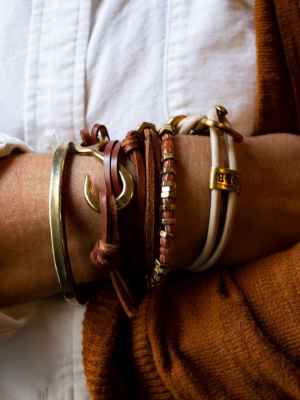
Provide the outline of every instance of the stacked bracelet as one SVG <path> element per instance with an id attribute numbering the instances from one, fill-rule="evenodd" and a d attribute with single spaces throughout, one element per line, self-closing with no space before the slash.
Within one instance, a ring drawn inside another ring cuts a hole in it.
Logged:
<path id="1" fill-rule="evenodd" d="M 239 143 L 243 141 L 243 136 L 233 130 L 225 116 L 228 112 L 224 107 L 217 105 L 208 114 L 208 118 L 204 118 L 201 114 L 189 117 L 181 116 L 175 117 L 168 121 L 176 127 L 178 134 L 201 134 L 207 126 L 210 130 L 212 165 L 210 177 L 211 200 L 210 215 L 206 242 L 202 250 L 193 262 L 186 269 L 196 272 L 203 271 L 214 265 L 224 250 L 229 240 L 233 225 L 237 201 L 237 195 L 240 190 L 240 175 L 237 170 L 237 163 L 235 149 L 235 142 Z M 221 190 L 229 191 L 225 221 L 222 234 L 218 243 L 216 245 L 220 218 L 221 196 Z M 229 168 L 223 168 L 222 163 L 220 135 L 224 134 L 228 158 Z"/>
<path id="2" fill-rule="evenodd" d="M 176 161 L 173 137 L 175 132 L 171 125 L 166 124 L 160 128 L 159 135 L 162 145 L 162 154 L 161 163 L 162 167 L 161 172 L 161 203 L 160 207 L 161 217 L 160 244 L 159 251 L 159 255 L 155 260 L 155 264 L 152 272 L 148 278 L 148 287 L 155 287 L 160 285 L 164 282 L 166 274 L 170 271 L 170 240 L 174 239 L 175 235 L 175 230 L 176 218 L 174 218 L 174 214 L 176 207 L 175 203 L 176 195 Z"/>
<path id="3" fill-rule="evenodd" d="M 85 304 L 88 300 L 88 296 L 86 290 L 84 290 L 85 285 L 81 285 L 81 287 L 76 286 L 71 267 L 68 251 L 65 224 L 64 199 L 64 189 L 63 184 L 65 176 L 65 171 L 69 156 L 74 153 L 74 143 L 70 142 L 62 142 L 57 148 L 54 154 L 52 165 L 50 185 L 49 208 L 51 239 L 54 262 L 58 279 L 64 296 L 68 303 L 73 304 Z"/>
<path id="4" fill-rule="evenodd" d="M 92 155 L 104 164 L 107 204 L 101 208 L 101 212 L 112 210 L 112 206 L 107 202 L 108 195 L 112 196 L 115 203 L 115 211 L 124 209 L 132 202 L 137 214 L 135 221 L 141 221 L 132 225 L 129 233 L 128 227 L 131 223 L 133 207 L 120 214 L 119 222 L 115 224 L 115 229 L 106 230 L 110 225 L 108 214 L 104 225 L 105 249 L 103 243 L 97 242 L 91 254 L 91 260 L 94 265 L 109 269 L 115 289 L 124 308 L 129 316 L 137 315 L 131 283 L 140 284 L 140 279 L 148 270 L 147 281 L 148 287 L 156 287 L 162 284 L 171 268 L 170 260 L 171 240 L 175 238 L 176 182 L 176 160 L 174 148 L 174 136 L 176 132 L 180 134 L 202 133 L 207 126 L 210 130 L 212 161 L 212 166 L 210 175 L 211 203 L 210 217 L 206 242 L 203 249 L 191 265 L 186 268 L 192 271 L 202 271 L 213 265 L 226 247 L 232 229 L 238 194 L 240 190 L 240 176 L 238 172 L 235 150 L 235 142 L 240 142 L 244 139 L 240 134 L 233 130 L 225 116 L 228 112 L 221 106 L 217 106 L 208 113 L 207 119 L 202 114 L 189 117 L 181 116 L 172 118 L 157 131 L 153 124 L 144 123 L 135 131 L 130 131 L 122 143 L 109 142 L 107 131 L 99 137 L 95 134 L 90 136 L 86 130 L 82 131 L 84 143 L 75 147 L 71 141 L 60 144 L 54 155 L 51 175 L 50 198 L 50 216 L 51 236 L 54 259 L 57 274 L 64 296 L 69 303 L 85 304 L 89 297 L 76 285 L 72 274 L 66 239 L 63 200 L 63 183 L 68 156 L 75 152 L 82 155 Z M 91 181 L 87 175 L 84 194 L 89 206 L 95 211 L 100 212 L 100 203 L 91 190 Z M 225 220 L 222 232 L 218 232 L 220 221 L 221 190 L 229 192 Z M 133 178 L 120 161 L 122 147 L 133 164 L 136 175 L 136 195 Z M 120 249 L 126 249 L 126 253 L 113 255 L 108 251 L 113 244 L 112 237 L 120 236 L 121 242 Z M 228 168 L 222 165 L 220 136 L 224 134 L 228 159 Z M 92 131 L 98 132 L 100 125 L 95 125 Z M 160 216 L 159 224 L 154 215 Z M 113 217 L 118 221 L 116 212 Z M 160 192 L 160 199 L 156 197 Z M 160 187 L 157 191 L 160 178 Z"/>

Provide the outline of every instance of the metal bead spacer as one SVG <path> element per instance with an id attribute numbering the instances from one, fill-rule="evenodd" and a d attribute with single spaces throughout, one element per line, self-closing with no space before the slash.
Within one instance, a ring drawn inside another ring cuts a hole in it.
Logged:
<path id="1" fill-rule="evenodd" d="M 171 191 L 162 191 L 161 194 L 161 198 L 171 198 L 176 199 L 176 193 Z"/>
<path id="2" fill-rule="evenodd" d="M 166 193 L 166 192 L 168 193 L 173 192 L 171 193 L 176 193 L 176 188 L 169 186 L 165 186 L 161 188 L 162 193 Z"/>
<path id="3" fill-rule="evenodd" d="M 168 187 L 170 187 L 176 189 L 176 182 L 172 181 L 163 181 L 161 184 L 161 188 Z"/>
<path id="4" fill-rule="evenodd" d="M 176 222 L 176 218 L 162 218 L 161 222 L 162 222 L 163 225 L 171 225 L 176 224 L 177 220 Z"/>
<path id="5" fill-rule="evenodd" d="M 155 125 L 151 123 L 146 122 L 142 122 L 142 124 L 138 126 L 136 130 L 140 133 L 142 133 L 144 129 L 151 129 L 155 132 L 157 132 L 157 129 Z"/>
<path id="6" fill-rule="evenodd" d="M 161 158 L 161 161 L 162 163 L 167 160 L 172 159 L 175 161 L 177 161 L 177 159 L 173 153 L 169 153 L 167 154 L 163 154 Z"/>
<path id="7" fill-rule="evenodd" d="M 164 134 L 168 134 L 175 135 L 175 133 L 176 133 L 174 129 L 171 125 L 167 124 L 165 124 L 161 126 L 161 129 L 160 127 L 158 134 L 161 139 Z"/>
<path id="8" fill-rule="evenodd" d="M 160 211 L 167 211 L 176 210 L 176 205 L 174 204 L 165 204 L 160 206 Z"/>
<path id="9" fill-rule="evenodd" d="M 169 233 L 163 230 L 160 231 L 160 236 L 167 239 L 174 239 L 175 237 L 175 235 L 171 233 Z"/>
<path id="10" fill-rule="evenodd" d="M 155 266 L 160 269 L 161 269 L 162 272 L 170 267 L 169 263 L 162 263 L 157 259 L 155 259 Z"/>
<path id="11" fill-rule="evenodd" d="M 177 175 L 177 171 L 174 168 L 170 167 L 166 167 L 168 168 L 163 168 L 160 172 L 161 175 L 168 174 L 169 174 Z"/>

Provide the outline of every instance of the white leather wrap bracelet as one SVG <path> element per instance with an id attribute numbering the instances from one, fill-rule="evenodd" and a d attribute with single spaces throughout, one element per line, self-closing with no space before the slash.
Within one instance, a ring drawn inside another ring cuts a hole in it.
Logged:
<path id="1" fill-rule="evenodd" d="M 180 134 L 189 134 L 193 131 L 201 131 L 205 126 L 209 126 L 211 143 L 211 154 L 212 164 L 210 181 L 211 195 L 211 202 L 210 213 L 207 236 L 205 244 L 201 252 L 191 264 L 185 268 L 194 272 L 204 271 L 214 265 L 226 247 L 230 237 L 234 221 L 237 202 L 237 197 L 240 185 L 240 178 L 237 169 L 238 170 L 235 147 L 235 142 L 241 142 L 244 138 L 232 129 L 229 122 L 226 118 L 227 111 L 222 106 L 215 106 L 207 115 L 207 119 L 202 115 L 198 115 L 182 118 L 176 125 L 176 131 Z M 229 190 L 227 203 L 225 220 L 220 240 L 216 244 L 219 229 L 221 201 L 221 190 Z M 224 134 L 228 161 L 228 168 L 223 166 L 221 138 Z"/>

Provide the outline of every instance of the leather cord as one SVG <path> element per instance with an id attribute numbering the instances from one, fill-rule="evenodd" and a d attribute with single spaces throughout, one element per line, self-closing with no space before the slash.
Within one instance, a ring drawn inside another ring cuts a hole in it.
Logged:
<path id="1" fill-rule="evenodd" d="M 204 271 L 214 265 L 224 250 L 229 240 L 233 225 L 237 201 L 237 193 L 229 191 L 227 204 L 225 221 L 221 237 L 219 243 L 215 246 L 217 238 L 220 217 L 221 197 L 221 191 L 216 189 L 211 189 L 211 202 L 209 223 L 206 241 L 203 249 L 197 257 L 189 266 L 185 268 L 191 271 L 196 272 Z M 212 166 L 218 167 L 222 166 L 222 155 L 220 139 L 220 131 L 214 128 L 210 128 L 211 148 Z M 179 134 L 190 134 L 191 130 L 197 125 L 198 129 L 204 116 L 202 115 L 195 115 L 183 119 L 177 124 L 176 128 Z M 232 169 L 237 170 L 237 164 L 235 148 L 235 140 L 230 136 L 224 133 L 229 166 Z M 206 115 L 210 119 L 219 121 L 218 111 L 214 108 Z M 228 120 L 224 116 L 222 123 L 230 127 Z"/>
<path id="2" fill-rule="evenodd" d="M 209 268 L 214 265 L 225 249 L 229 241 L 233 226 L 237 203 L 237 196 L 238 196 L 236 192 L 229 192 L 228 197 L 227 207 L 225 221 L 221 238 L 217 246 L 212 253 L 209 258 L 204 264 L 197 268 L 197 271 L 203 271 Z M 236 155 L 235 146 L 235 142 L 233 138 L 229 135 L 225 135 L 225 140 L 227 151 L 229 168 L 234 170 L 238 170 Z M 226 118 L 222 121 L 228 126 L 231 126 Z"/>
<path id="3" fill-rule="evenodd" d="M 145 266 L 147 271 L 153 269 L 154 259 L 154 244 L 155 222 L 155 165 L 153 149 L 153 138 L 150 129 L 144 129 L 145 141 L 145 153 L 146 175 L 146 195 L 145 218 L 144 230 L 145 242 Z"/>
<path id="4" fill-rule="evenodd" d="M 115 141 L 107 142 L 104 152 L 104 174 L 106 189 L 106 193 L 100 192 L 99 198 L 101 211 L 102 223 L 102 239 L 96 243 L 90 255 L 90 261 L 96 266 L 107 270 L 109 274 L 119 300 L 129 318 L 137 317 L 138 313 L 138 304 L 132 287 L 123 269 L 124 263 L 121 253 L 121 249 L 118 231 L 118 218 L 115 197 L 119 195 L 121 191 L 121 187 L 118 170 L 118 164 L 120 160 L 122 149 L 121 142 Z M 87 129 L 82 129 L 80 132 L 84 145 L 88 146 L 96 143 L 99 139 L 99 133 L 101 133 L 101 139 L 109 136 L 104 125 L 95 124 L 90 135 Z"/>
<path id="5" fill-rule="evenodd" d="M 118 223 L 116 202 L 114 196 L 103 192 L 100 192 L 100 202 L 102 221 L 102 240 L 96 243 L 90 257 L 92 263 L 101 268 L 108 270 L 115 290 L 120 302 L 129 318 L 137 317 L 138 313 L 138 306 L 131 285 L 122 268 L 122 258 L 120 252 L 119 239 L 117 225 Z"/>
<path id="6" fill-rule="evenodd" d="M 125 153 L 130 158 L 136 175 L 136 187 L 137 185 L 135 201 L 132 203 L 131 208 L 135 206 L 134 215 L 135 224 L 134 229 L 134 235 L 137 246 L 135 246 L 134 252 L 136 253 L 138 248 L 139 260 L 139 264 L 144 265 L 145 258 L 144 229 L 145 206 L 146 192 L 146 175 L 145 164 L 143 159 L 144 143 L 144 135 L 140 134 L 136 131 L 129 131 L 126 136 L 126 139 L 121 142 Z M 144 276 L 144 271 L 138 271 L 138 269 L 134 275 L 135 278 Z M 128 223 L 132 225 L 132 220 Z M 130 208 L 130 206 L 126 208 Z"/>

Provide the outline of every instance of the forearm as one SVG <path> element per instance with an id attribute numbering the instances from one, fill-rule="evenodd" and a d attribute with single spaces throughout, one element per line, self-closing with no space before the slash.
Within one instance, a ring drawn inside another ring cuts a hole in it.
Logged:
<path id="1" fill-rule="evenodd" d="M 48 213 L 49 187 L 52 155 L 38 154 L 19 154 L 0 160 L 0 207 L 1 211 L 0 228 L 0 306 L 33 300 L 48 296 L 60 290 L 55 271 L 52 254 Z M 227 248 L 220 260 L 220 264 L 235 264 L 259 258 L 275 251 L 287 248 L 300 240 L 300 232 L 298 228 L 300 205 L 298 200 L 300 183 L 299 138 L 292 135 L 270 135 L 263 137 L 246 139 L 243 143 L 237 146 L 239 164 L 242 175 L 242 192 L 239 196 L 235 222 L 231 238 Z M 176 219 L 177 217 L 176 238 L 173 245 L 171 262 L 174 268 L 183 268 L 190 263 L 201 249 L 206 237 L 210 203 L 210 191 L 208 187 L 210 162 L 210 140 L 205 137 L 176 137 L 176 143 L 178 159 L 178 181 Z M 75 278 L 78 283 L 99 279 L 104 276 L 89 261 L 89 254 L 95 242 L 99 240 L 101 235 L 101 215 L 97 214 L 88 207 L 83 196 L 84 175 L 87 171 L 97 185 L 94 191 L 104 190 L 102 165 L 92 158 L 76 156 L 71 159 L 68 167 L 66 186 L 66 218 L 68 245 L 72 268 Z"/>
<path id="2" fill-rule="evenodd" d="M 239 264 L 263 257 L 277 251 L 286 249 L 300 241 L 299 219 L 300 213 L 300 204 L 299 200 L 300 190 L 300 139 L 297 135 L 285 134 L 273 134 L 259 137 L 246 138 L 241 144 L 236 145 L 238 163 L 242 178 L 241 193 L 238 198 L 235 220 L 232 233 L 227 248 L 219 260 L 217 265 L 228 265 Z M 177 202 L 176 216 L 178 221 L 176 233 L 177 237 L 173 246 L 173 267 L 181 268 L 190 263 L 202 249 L 206 238 L 210 208 L 209 171 L 211 165 L 210 154 L 210 141 L 208 137 L 176 137 L 178 160 L 177 166 L 178 171 Z"/>
<path id="3" fill-rule="evenodd" d="M 51 245 L 49 221 L 49 190 L 52 154 L 41 154 L 29 153 L 10 156 L 0 160 L 0 208 L 1 212 L 0 231 L 0 306 L 8 305 L 43 298 L 60 291 L 54 265 Z M 69 161 L 67 172 L 67 178 L 65 183 L 66 195 L 65 203 L 67 235 L 68 245 L 72 268 L 77 283 L 94 280 L 104 275 L 89 263 L 89 253 L 94 244 L 101 237 L 101 215 L 97 214 L 88 207 L 82 194 L 85 172 L 89 173 L 99 189 L 102 173 L 101 165 L 90 158 L 76 156 Z"/>

